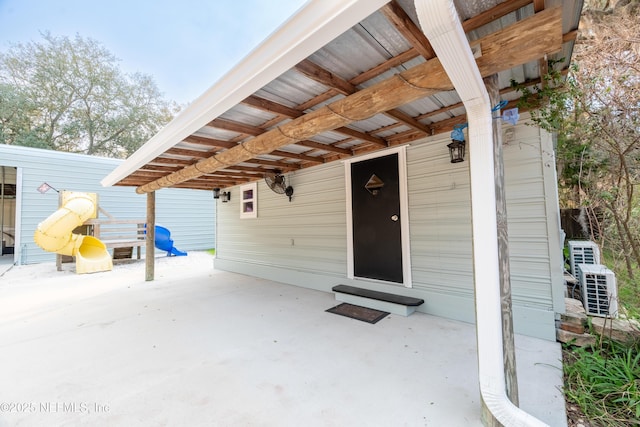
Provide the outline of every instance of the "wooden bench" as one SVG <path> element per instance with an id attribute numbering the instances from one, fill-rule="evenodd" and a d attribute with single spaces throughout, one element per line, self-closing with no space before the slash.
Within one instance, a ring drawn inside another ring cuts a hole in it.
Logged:
<path id="1" fill-rule="evenodd" d="M 414 312 L 416 308 L 424 303 L 423 299 L 372 290 L 346 285 L 336 285 L 331 289 L 335 294 L 336 300 L 366 307 L 389 312 L 395 314 L 407 316 Z"/>
<path id="2" fill-rule="evenodd" d="M 110 219 L 103 220 L 101 219 L 92 219 L 83 223 L 91 227 L 89 234 L 97 238 L 103 242 L 107 248 L 114 248 L 114 259 L 123 258 L 133 258 L 133 247 L 137 248 L 137 259 L 141 259 L 141 247 L 146 244 L 145 221 L 137 219 L 126 220 Z M 130 248 L 130 251 L 120 250 L 123 248 Z"/>
<path id="3" fill-rule="evenodd" d="M 137 247 L 137 259 L 141 259 L 141 247 L 146 244 L 145 224 L 145 220 L 119 220 L 112 218 L 104 220 L 100 219 L 90 219 L 72 231 L 76 234 L 89 235 L 97 238 L 103 242 L 107 248 L 111 248 L 114 250 L 113 259 L 129 259 L 133 258 L 133 248 Z M 58 271 L 62 271 L 62 263 L 69 263 L 74 261 L 74 257 L 64 255 L 56 254 L 56 266 Z"/>

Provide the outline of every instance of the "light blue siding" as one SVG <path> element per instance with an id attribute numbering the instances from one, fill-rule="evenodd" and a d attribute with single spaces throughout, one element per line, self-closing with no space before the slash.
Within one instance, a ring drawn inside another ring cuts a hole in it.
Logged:
<path id="1" fill-rule="evenodd" d="M 100 207 L 118 219 L 146 219 L 146 196 L 136 194 L 134 187 L 102 187 L 100 181 L 123 161 L 121 160 L 22 147 L 4 145 L 0 145 L 0 165 L 18 167 L 18 209 L 16 221 L 19 226 L 20 241 L 16 243 L 16 261 L 20 264 L 27 264 L 51 261 L 55 261 L 55 254 L 43 251 L 33 242 L 33 236 L 36 226 L 58 208 L 58 197 L 56 192 L 51 190 L 43 195 L 36 190 L 44 181 L 59 190 L 91 192 L 98 194 Z M 215 247 L 215 205 L 210 191 L 167 189 L 156 192 L 156 222 L 168 228 L 177 248 L 184 251 L 209 249 Z"/>
<path id="2" fill-rule="evenodd" d="M 258 182 L 258 214 L 256 219 L 240 219 L 238 187 L 232 189 L 232 200 L 228 203 L 218 202 L 218 242 L 217 252 L 222 252 L 226 260 L 242 262 L 249 259 L 251 263 L 306 271 L 337 277 L 346 276 L 346 221 L 343 164 L 335 163 L 322 168 L 307 169 L 288 176 L 295 192 L 291 203 L 286 196 L 272 192 L 263 181 Z"/>
<path id="3" fill-rule="evenodd" d="M 270 191 L 262 181 L 258 186 L 259 207 L 257 219 L 239 219 L 238 188 L 232 188 L 233 197 L 230 203 L 218 203 L 218 234 L 216 267 L 326 291 L 336 284 L 343 283 L 424 298 L 426 303 L 418 310 L 441 316 L 471 322 L 475 321 L 471 229 L 470 190 L 468 163 L 450 164 L 446 147 L 449 135 L 441 135 L 411 144 L 407 151 L 407 163 L 411 257 L 413 288 L 409 289 L 363 280 L 347 280 L 346 206 L 344 167 L 339 162 L 310 168 L 287 175 L 295 189 L 293 202 Z M 534 127 L 521 124 L 515 127 L 515 141 L 505 142 L 504 153 L 515 328 L 517 332 L 555 340 L 555 311 L 561 310 L 557 296 L 561 292 L 562 260 L 558 253 L 557 202 L 549 202 L 550 190 L 555 188 L 555 180 L 553 154 L 547 135 Z"/>

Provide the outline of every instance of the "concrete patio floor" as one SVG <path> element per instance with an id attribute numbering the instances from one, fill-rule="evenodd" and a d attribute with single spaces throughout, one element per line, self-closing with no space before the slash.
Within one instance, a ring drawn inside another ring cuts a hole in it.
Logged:
<path id="1" fill-rule="evenodd" d="M 185 258 L 157 258 L 155 282 L 144 282 L 144 261 L 116 266 L 112 272 L 76 275 L 71 271 L 56 272 L 54 263 L 13 267 L 0 278 L 0 426 L 437 426 L 481 426 L 475 335 L 475 326 L 418 313 L 405 318 L 391 314 L 375 325 L 324 312 L 337 303 L 333 295 L 212 269 L 212 258 L 206 253 L 191 253 Z M 516 341 L 521 407 L 552 426 L 566 426 L 562 381 L 560 344 L 517 335 Z"/>
<path id="2" fill-rule="evenodd" d="M 8 254 L 0 256 L 0 277 L 13 266 L 14 260 L 14 255 L 12 254 Z"/>

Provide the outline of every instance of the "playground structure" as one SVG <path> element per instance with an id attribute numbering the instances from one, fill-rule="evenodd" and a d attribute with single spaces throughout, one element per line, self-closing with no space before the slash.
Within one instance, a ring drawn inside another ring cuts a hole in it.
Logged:
<path id="1" fill-rule="evenodd" d="M 63 256 L 76 257 L 76 272 L 80 274 L 112 270 L 113 259 L 133 258 L 133 248 L 137 248 L 137 258 L 141 259 L 141 247 L 146 244 L 146 225 L 143 219 L 117 219 L 98 206 L 97 195 L 93 193 L 62 191 L 59 196 L 60 208 L 37 226 L 34 236 L 35 242 L 43 249 L 57 254 L 57 270 L 62 271 Z M 186 256 L 187 252 L 181 251 L 174 246 L 170 230 L 156 224 L 154 244 L 156 248 L 167 252 L 167 256 Z M 102 213 L 108 218 L 104 219 L 98 218 L 98 212 Z M 108 250 L 113 248 L 113 258 Z"/>
<path id="2" fill-rule="evenodd" d="M 155 225 L 155 247 L 159 249 L 167 252 L 167 256 L 186 256 L 187 252 L 180 251 L 173 245 L 174 241 L 170 237 L 170 230 L 160 225 Z"/>
<path id="3" fill-rule="evenodd" d="M 85 222 L 84 224 L 89 226 L 88 233 L 101 240 L 107 248 L 114 248 L 114 259 L 133 258 L 133 248 L 135 247 L 137 251 L 137 259 L 141 259 L 141 247 L 146 246 L 146 223 L 141 219 L 132 219 L 126 220 L 116 219 L 103 209 L 101 207 L 99 211 L 106 215 L 109 219 L 92 219 Z M 155 225 L 155 233 L 154 246 L 158 249 L 167 252 L 167 256 L 186 256 L 187 252 L 181 251 L 174 246 L 174 241 L 170 238 L 171 234 L 169 229 L 160 225 Z"/>
<path id="4" fill-rule="evenodd" d="M 112 270 L 112 258 L 104 243 L 95 237 L 73 233 L 74 230 L 88 220 L 97 217 L 97 195 L 93 193 L 62 191 L 59 196 L 59 209 L 38 225 L 34 234 L 34 240 L 43 250 L 69 256 L 76 257 L 76 273 L 81 274 Z"/>
<path id="5" fill-rule="evenodd" d="M 145 233 L 145 221 L 142 219 L 117 219 L 100 207 L 100 212 L 106 215 L 108 219 L 93 219 L 89 220 L 84 223 L 87 227 L 86 233 L 100 239 L 108 249 L 113 249 L 113 259 L 118 259 L 133 258 L 133 248 L 136 248 L 137 259 L 141 259 L 141 248 L 146 244 Z"/>

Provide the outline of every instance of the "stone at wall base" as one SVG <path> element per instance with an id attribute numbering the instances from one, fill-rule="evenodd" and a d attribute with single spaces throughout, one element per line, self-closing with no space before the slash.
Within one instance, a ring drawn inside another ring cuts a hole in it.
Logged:
<path id="1" fill-rule="evenodd" d="M 596 333 L 619 343 L 628 344 L 640 343 L 640 328 L 637 322 L 623 319 L 613 319 L 609 318 L 593 317 L 591 321 L 593 329 Z"/>
<path id="2" fill-rule="evenodd" d="M 556 335 L 557 341 L 568 344 L 581 347 L 587 347 L 595 345 L 596 341 L 596 336 L 586 333 L 580 334 L 572 332 L 558 328 L 556 331 Z"/>

